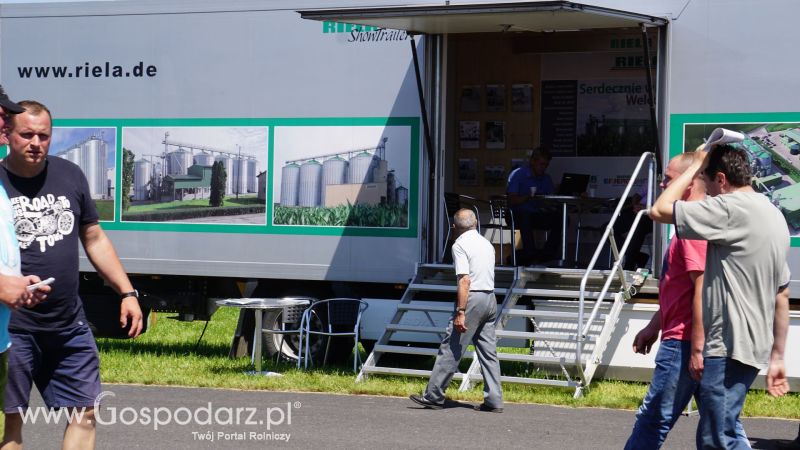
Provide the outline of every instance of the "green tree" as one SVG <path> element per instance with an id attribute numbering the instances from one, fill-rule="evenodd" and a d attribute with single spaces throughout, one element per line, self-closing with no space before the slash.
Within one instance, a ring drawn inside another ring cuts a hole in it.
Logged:
<path id="1" fill-rule="evenodd" d="M 122 210 L 127 211 L 130 206 L 130 200 L 131 188 L 133 184 L 134 174 L 134 159 L 135 157 L 133 152 L 123 147 L 122 185 Z"/>
<path id="2" fill-rule="evenodd" d="M 211 186 L 211 191 L 209 201 L 209 205 L 213 207 L 220 207 L 224 205 L 224 199 L 227 176 L 225 168 L 221 161 L 217 161 L 212 165 Z"/>

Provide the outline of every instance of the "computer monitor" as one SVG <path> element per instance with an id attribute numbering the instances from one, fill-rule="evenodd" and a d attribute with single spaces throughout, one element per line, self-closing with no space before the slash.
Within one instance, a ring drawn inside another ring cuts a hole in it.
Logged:
<path id="1" fill-rule="evenodd" d="M 563 173 L 557 194 L 559 195 L 572 196 L 576 196 L 586 192 L 590 179 L 590 174 Z"/>

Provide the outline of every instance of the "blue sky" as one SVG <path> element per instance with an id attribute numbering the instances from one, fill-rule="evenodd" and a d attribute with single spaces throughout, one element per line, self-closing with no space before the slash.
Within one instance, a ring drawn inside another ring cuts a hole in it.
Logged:
<path id="1" fill-rule="evenodd" d="M 116 145 L 116 129 L 113 127 L 94 127 L 90 128 L 84 127 L 54 127 L 52 140 L 49 152 L 52 155 L 56 155 L 82 142 L 92 135 L 99 136 L 102 132 L 103 140 L 108 144 L 107 167 L 115 167 Z"/>

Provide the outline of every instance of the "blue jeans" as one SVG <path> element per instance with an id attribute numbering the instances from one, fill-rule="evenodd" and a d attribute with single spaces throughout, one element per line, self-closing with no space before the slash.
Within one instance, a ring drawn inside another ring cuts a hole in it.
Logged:
<path id="1" fill-rule="evenodd" d="M 728 358 L 718 357 L 705 357 L 704 362 L 704 370 L 699 389 L 700 404 L 699 405 L 700 419 L 697 430 L 696 439 L 697 448 L 732 449 L 750 448 L 747 444 L 738 439 L 737 426 L 745 398 L 750 386 L 757 376 L 759 369 Z"/>
<path id="2" fill-rule="evenodd" d="M 670 340 L 661 341 L 655 360 L 655 368 L 649 389 L 637 414 L 632 433 L 625 445 L 625 449 L 657 449 L 662 446 L 668 434 L 689 403 L 692 396 L 697 394 L 699 384 L 691 378 L 688 370 L 691 353 L 691 341 Z M 747 442 L 742 425 L 737 421 L 737 434 L 743 442 Z"/>

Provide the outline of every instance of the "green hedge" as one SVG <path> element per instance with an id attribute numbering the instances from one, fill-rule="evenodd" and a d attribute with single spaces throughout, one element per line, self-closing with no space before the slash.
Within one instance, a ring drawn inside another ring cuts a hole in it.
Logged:
<path id="1" fill-rule="evenodd" d="M 172 210 L 158 210 L 142 213 L 123 214 L 123 220 L 130 221 L 160 222 L 208 217 L 231 216 L 249 214 L 254 214 L 265 213 L 266 209 L 265 205 L 219 207 L 218 208 L 210 207 Z"/>
<path id="2" fill-rule="evenodd" d="M 784 171 L 789 175 L 792 180 L 796 182 L 800 182 L 800 171 L 792 164 L 775 151 L 769 150 L 773 158 L 773 163 L 777 165 Z"/>

